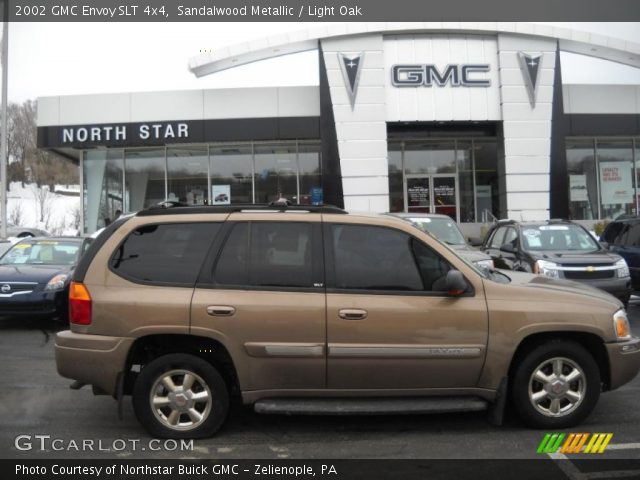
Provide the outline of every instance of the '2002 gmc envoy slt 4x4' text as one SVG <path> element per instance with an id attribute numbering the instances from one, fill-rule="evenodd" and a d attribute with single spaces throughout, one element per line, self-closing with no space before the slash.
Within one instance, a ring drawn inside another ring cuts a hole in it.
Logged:
<path id="1" fill-rule="evenodd" d="M 90 384 L 96 393 L 110 394 L 119 400 L 131 394 L 136 417 L 155 437 L 194 438 L 212 435 L 225 421 L 231 400 L 241 401 L 264 413 L 418 413 L 488 409 L 498 424 L 506 401 L 510 401 L 525 424 L 538 428 L 555 429 L 577 425 L 592 411 L 601 392 L 617 388 L 634 378 L 640 367 L 640 340 L 632 335 L 623 305 L 609 294 L 583 285 L 520 272 L 486 273 L 459 257 L 453 250 L 402 220 L 383 215 L 354 215 L 330 206 L 222 206 L 152 208 L 117 220 L 98 237 L 78 265 L 70 289 L 70 329 L 56 336 L 56 358 L 59 374 L 75 380 L 74 387 Z"/>

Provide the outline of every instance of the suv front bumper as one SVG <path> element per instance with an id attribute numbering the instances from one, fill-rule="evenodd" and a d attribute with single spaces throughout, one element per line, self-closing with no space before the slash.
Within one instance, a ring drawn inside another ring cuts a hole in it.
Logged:
<path id="1" fill-rule="evenodd" d="M 592 280 L 565 279 L 570 281 L 580 283 L 603 290 L 617 298 L 623 301 L 627 300 L 632 291 L 631 280 L 630 277 L 618 278 Z"/>
<path id="2" fill-rule="evenodd" d="M 55 346 L 55 353 L 57 369 L 61 376 L 75 380 L 98 387 L 110 395 L 115 396 L 118 376 L 125 368 L 127 356 L 134 339 L 130 338 L 114 337 L 98 335 L 79 334 L 67 330 L 56 333 Z"/>
<path id="3" fill-rule="evenodd" d="M 610 370 L 610 390 L 615 389 L 633 380 L 640 370 L 640 338 L 635 337 L 630 340 L 625 342 L 606 343 L 605 345 L 608 353 Z"/>

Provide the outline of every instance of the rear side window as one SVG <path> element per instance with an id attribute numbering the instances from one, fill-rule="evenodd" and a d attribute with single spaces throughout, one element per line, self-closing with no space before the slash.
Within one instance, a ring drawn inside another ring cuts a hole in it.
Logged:
<path id="1" fill-rule="evenodd" d="M 312 249 L 312 224 L 293 222 L 242 222 L 234 226 L 223 248 L 214 271 L 215 282 L 222 285 L 266 287 L 308 288 L 313 286 Z"/>
<path id="2" fill-rule="evenodd" d="M 356 225 L 332 225 L 331 230 L 331 239 L 333 246 L 335 281 L 335 288 L 342 289 L 403 291 L 423 291 L 423 280 L 415 260 L 411 238 L 406 233 L 388 228 Z"/>
<path id="3" fill-rule="evenodd" d="M 208 249 L 220 229 L 221 223 L 173 223 L 165 224 L 145 225 L 134 230 L 116 250 L 112 256 L 110 263 L 112 271 L 121 276 L 134 282 L 170 284 L 189 286 L 194 285 Z"/>
<path id="4" fill-rule="evenodd" d="M 626 224 L 619 222 L 614 222 L 609 225 L 604 233 L 603 232 L 602 239 L 607 242 L 613 245 L 620 245 L 622 242 L 622 236 L 626 229 Z"/>
<path id="5" fill-rule="evenodd" d="M 490 243 L 490 247 L 498 249 L 502 246 L 506 231 L 506 227 L 499 227 L 495 232 L 492 238 Z"/>
<path id="6" fill-rule="evenodd" d="M 629 246 L 640 246 L 640 223 L 636 223 L 630 225 L 628 233 L 625 240 L 624 245 Z"/>

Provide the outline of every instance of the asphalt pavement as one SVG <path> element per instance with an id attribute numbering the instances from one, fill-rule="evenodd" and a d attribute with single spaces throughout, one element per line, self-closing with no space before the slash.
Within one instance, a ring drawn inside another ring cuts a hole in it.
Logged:
<path id="1" fill-rule="evenodd" d="M 484 413 L 395 416 L 310 417 L 306 416 L 258 415 L 247 407 L 234 407 L 226 424 L 215 437 L 183 445 L 153 441 L 136 421 L 129 397 L 125 399 L 123 420 L 118 419 L 116 402 L 110 397 L 93 395 L 88 386 L 77 392 L 69 389 L 71 381 L 57 375 L 54 357 L 54 329 L 50 322 L 0 319 L 0 357 L 5 368 L 0 390 L 0 458 L 26 459 L 43 458 L 98 458 L 265 459 L 348 459 L 357 458 L 430 459 L 441 458 L 472 459 L 539 458 L 535 451 L 545 432 L 526 428 L 510 414 L 501 428 L 489 424 Z M 603 455 L 607 458 L 640 459 L 640 376 L 616 391 L 603 394 L 593 414 L 576 431 L 614 433 L 610 446 Z M 633 332 L 640 334 L 640 299 L 633 299 L 629 311 Z"/>

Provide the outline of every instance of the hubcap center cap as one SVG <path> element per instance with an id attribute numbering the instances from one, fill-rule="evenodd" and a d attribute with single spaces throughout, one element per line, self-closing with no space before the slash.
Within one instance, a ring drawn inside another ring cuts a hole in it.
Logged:
<path id="1" fill-rule="evenodd" d="M 172 403 L 177 409 L 182 410 L 190 408 L 190 398 L 187 392 L 178 392 L 176 393 L 171 393 L 169 396 Z"/>
<path id="2" fill-rule="evenodd" d="M 557 396 L 562 396 L 568 391 L 569 387 L 568 383 L 560 379 L 554 379 L 545 386 L 545 390 L 550 394 Z"/>

